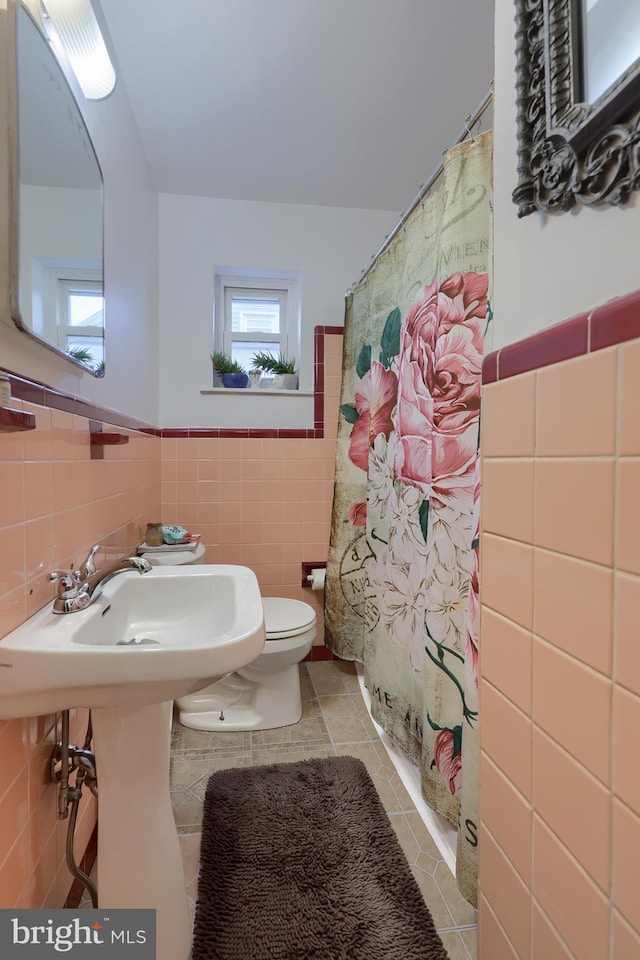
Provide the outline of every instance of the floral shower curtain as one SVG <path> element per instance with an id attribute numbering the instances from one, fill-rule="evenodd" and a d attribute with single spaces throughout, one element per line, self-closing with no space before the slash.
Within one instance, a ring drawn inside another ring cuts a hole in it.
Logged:
<path id="1" fill-rule="evenodd" d="M 340 417 L 331 540 L 325 587 L 325 616 L 328 646 L 341 658 L 362 661 L 374 718 L 420 767 L 424 799 L 458 828 L 457 880 L 464 897 L 475 904 L 477 873 L 478 651 L 479 606 L 478 601 L 478 460 L 481 366 L 489 329 L 488 269 L 491 247 L 490 175 L 492 134 L 486 133 L 451 149 L 445 156 L 442 186 L 417 208 L 366 277 L 347 298 Z"/>

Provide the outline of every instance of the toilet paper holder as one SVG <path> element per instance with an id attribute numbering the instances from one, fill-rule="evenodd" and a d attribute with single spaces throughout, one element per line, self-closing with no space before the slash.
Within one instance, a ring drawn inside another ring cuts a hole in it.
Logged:
<path id="1" fill-rule="evenodd" d="M 327 564 L 326 561 L 308 562 L 302 561 L 301 565 L 302 571 L 302 575 L 301 586 L 305 588 L 311 589 L 313 574 L 313 570 L 322 569 L 326 569 Z"/>

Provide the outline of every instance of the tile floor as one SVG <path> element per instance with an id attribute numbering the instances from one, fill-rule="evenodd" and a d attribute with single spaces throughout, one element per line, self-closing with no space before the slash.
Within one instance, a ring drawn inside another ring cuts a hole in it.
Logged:
<path id="1" fill-rule="evenodd" d="M 208 779 L 214 771 L 235 766 L 248 766 L 334 755 L 351 755 L 361 759 L 371 775 L 451 960 L 477 960 L 476 911 L 463 899 L 456 886 L 454 878 L 433 842 L 380 741 L 364 704 L 353 664 L 341 661 L 323 661 L 301 664 L 303 715 L 298 724 L 274 730 L 253 732 L 207 732 L 191 730 L 175 723 L 172 737 L 171 780 L 173 807 L 181 841 L 187 893 L 192 911 L 196 900 L 202 805 Z"/>

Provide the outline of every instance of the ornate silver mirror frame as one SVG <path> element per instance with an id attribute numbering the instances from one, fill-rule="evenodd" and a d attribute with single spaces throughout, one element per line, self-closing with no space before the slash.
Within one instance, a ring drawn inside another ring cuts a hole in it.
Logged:
<path id="1" fill-rule="evenodd" d="M 518 185 L 511 195 L 521 218 L 537 210 L 566 212 L 578 204 L 624 205 L 633 191 L 640 189 L 640 60 L 636 60 L 593 103 L 583 102 L 581 94 L 585 55 L 583 48 L 581 19 L 584 6 L 579 0 L 516 0 L 516 78 Z"/>

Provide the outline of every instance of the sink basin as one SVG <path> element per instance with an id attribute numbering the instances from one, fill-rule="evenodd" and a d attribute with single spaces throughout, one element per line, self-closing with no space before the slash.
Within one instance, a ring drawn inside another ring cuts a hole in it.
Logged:
<path id="1" fill-rule="evenodd" d="M 88 608 L 68 615 L 54 615 L 48 606 L 0 641 L 0 718 L 28 717 L 78 707 L 91 707 L 99 795 L 97 888 L 100 909 L 149 908 L 156 910 L 157 960 L 189 960 L 191 929 L 179 841 L 172 810 L 169 778 L 171 701 L 251 662 L 261 652 L 265 639 L 262 601 L 256 576 L 246 567 L 227 565 L 203 565 L 184 567 L 154 567 L 148 572 L 124 571 L 106 583 L 100 597 Z"/>
<path id="2" fill-rule="evenodd" d="M 83 611 L 56 616 L 47 607 L 0 641 L 0 717 L 5 719 L 37 715 L 78 707 L 100 707 L 158 703 L 185 695 L 250 662 L 261 652 L 265 639 L 261 596 L 255 574 L 246 567 L 228 565 L 203 565 L 183 567 L 155 567 L 145 574 L 127 570 L 106 583 L 100 597 Z"/>

